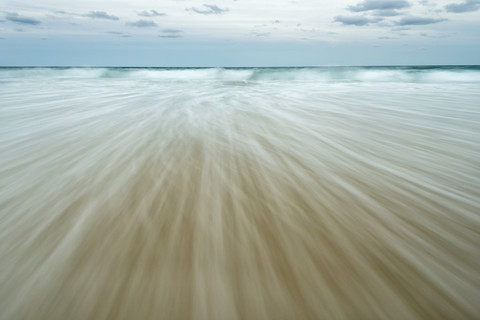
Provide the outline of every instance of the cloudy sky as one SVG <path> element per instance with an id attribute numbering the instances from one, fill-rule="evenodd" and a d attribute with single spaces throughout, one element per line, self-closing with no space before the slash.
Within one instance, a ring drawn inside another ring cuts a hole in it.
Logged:
<path id="1" fill-rule="evenodd" d="M 19 65 L 140 66 L 259 66 L 437 64 L 480 64 L 480 0 L 219 0 L 135 0 L 81 0 L 77 1 L 55 0 L 2 0 L 0 15 L 0 66 Z"/>

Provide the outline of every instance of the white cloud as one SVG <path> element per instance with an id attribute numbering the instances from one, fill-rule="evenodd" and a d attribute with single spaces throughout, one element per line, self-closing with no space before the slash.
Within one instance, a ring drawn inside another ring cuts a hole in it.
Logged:
<path id="1" fill-rule="evenodd" d="M 171 1 L 139 0 L 134 2 L 126 0 L 83 0 L 79 3 L 61 0 L 42 0 L 41 5 L 35 0 L 23 0 L 21 5 L 16 0 L 4 0 L 3 10 L 17 14 L 18 17 L 11 16 L 9 20 L 0 16 L 5 22 L 1 24 L 4 29 L 12 31 L 14 22 L 20 28 L 21 22 L 11 21 L 15 19 L 28 18 L 41 23 L 39 27 L 33 28 L 34 24 L 24 23 L 25 34 L 40 33 L 50 39 L 56 36 L 79 35 L 83 34 L 94 37 L 100 34 L 118 41 L 125 35 L 130 35 L 135 38 L 142 36 L 158 41 L 159 32 L 162 36 L 182 34 L 181 41 L 263 41 L 267 42 L 284 41 L 298 41 L 306 37 L 312 42 L 347 43 L 353 41 L 372 41 L 383 35 L 393 27 L 411 26 L 413 30 L 406 35 L 404 39 L 415 41 L 414 35 L 424 31 L 433 34 L 451 31 L 459 33 L 466 43 L 480 41 L 473 31 L 478 24 L 472 15 L 455 13 L 451 10 L 464 11 L 466 7 L 461 5 L 472 5 L 480 0 L 369 0 L 302 0 L 295 3 L 289 0 L 248 0 L 221 2 L 202 0 Z M 182 33 L 162 32 L 168 30 L 182 30 Z M 437 8 L 430 7 L 434 1 Z M 433 13 L 432 9 L 443 9 Z M 110 30 L 121 34 L 108 33 Z M 4 36 L 9 36 L 7 31 Z"/>

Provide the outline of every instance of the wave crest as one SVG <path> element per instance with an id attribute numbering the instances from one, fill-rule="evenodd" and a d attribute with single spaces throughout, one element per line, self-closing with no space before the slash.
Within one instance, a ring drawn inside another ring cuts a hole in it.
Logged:
<path id="1" fill-rule="evenodd" d="M 322 82 L 396 82 L 429 83 L 464 82 L 471 83 L 480 82 L 480 67 L 476 66 L 468 67 L 457 67 L 322 67 L 300 68 L 0 68 L 0 80 L 10 80 L 22 78 L 54 78 L 58 79 L 81 78 L 112 78 L 139 79 L 161 81 L 295 81 Z"/>

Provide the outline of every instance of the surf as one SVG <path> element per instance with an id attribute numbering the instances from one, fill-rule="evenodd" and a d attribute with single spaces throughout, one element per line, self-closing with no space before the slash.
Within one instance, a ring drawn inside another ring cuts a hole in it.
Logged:
<path id="1" fill-rule="evenodd" d="M 479 314 L 478 299 L 480 183 L 480 159 L 479 68 L 461 67 L 338 67 L 329 68 L 215 68 L 195 69 L 127 68 L 0 68 L 0 309 L 5 319 L 159 319 L 365 319 L 474 318 Z"/>

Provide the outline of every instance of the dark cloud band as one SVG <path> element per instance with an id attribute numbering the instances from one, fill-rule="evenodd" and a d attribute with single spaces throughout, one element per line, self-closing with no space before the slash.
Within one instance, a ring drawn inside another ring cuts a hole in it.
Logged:
<path id="1" fill-rule="evenodd" d="M 41 24 L 41 21 L 37 20 L 33 18 L 28 17 L 19 15 L 19 14 L 14 12 L 12 13 L 8 13 L 5 15 L 5 19 L 7 20 L 18 24 L 35 25 Z"/>
<path id="2" fill-rule="evenodd" d="M 445 6 L 445 10 L 448 12 L 456 13 L 473 12 L 479 10 L 480 10 L 480 0 L 468 0 L 464 2 L 456 4 L 455 3 L 451 4 Z"/>
<path id="3" fill-rule="evenodd" d="M 406 8 L 412 6 L 409 2 L 405 0 L 364 0 L 356 5 L 348 7 L 348 10 L 355 12 L 359 12 L 375 10 L 386 10 L 401 9 Z"/>
<path id="4" fill-rule="evenodd" d="M 176 34 L 183 32 L 181 31 L 183 30 L 175 29 L 166 29 L 162 30 L 163 33 Z"/>
<path id="5" fill-rule="evenodd" d="M 157 27 L 157 24 L 154 22 L 150 20 L 137 20 L 139 21 L 131 22 L 127 22 L 126 25 L 140 28 Z"/>
<path id="6" fill-rule="evenodd" d="M 377 18 L 370 18 L 363 16 L 336 16 L 333 21 L 341 23 L 344 25 L 348 25 L 363 26 L 373 23 L 376 23 L 381 21 L 383 19 Z"/>
<path id="7" fill-rule="evenodd" d="M 119 18 L 117 16 L 111 15 L 104 11 L 90 11 L 89 13 L 85 14 L 82 15 L 82 16 L 94 19 L 98 19 L 115 20 L 119 20 Z"/>
<path id="8" fill-rule="evenodd" d="M 418 17 L 412 16 L 409 16 L 405 17 L 394 23 L 399 26 L 416 25 L 426 25 L 438 23 L 446 20 L 448 19 L 438 18 L 436 19 L 434 18 Z"/>

